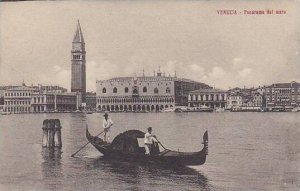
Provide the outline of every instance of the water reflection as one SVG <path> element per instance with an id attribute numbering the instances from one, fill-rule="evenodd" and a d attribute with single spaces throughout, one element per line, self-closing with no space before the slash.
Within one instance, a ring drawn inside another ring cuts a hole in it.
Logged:
<path id="1" fill-rule="evenodd" d="M 93 146 L 89 145 L 78 153 L 77 158 L 69 157 L 87 142 L 85 135 L 85 125 L 88 124 L 92 134 L 96 134 L 102 130 L 102 114 L 85 115 L 80 113 L 70 114 L 21 114 L 4 116 L 0 117 L 0 148 L 0 190 L 136 190 L 250 190 L 299 190 L 300 180 L 300 168 L 299 164 L 300 158 L 300 130 L 299 126 L 300 120 L 299 113 L 227 113 L 211 113 L 207 114 L 191 113 L 184 114 L 168 113 L 151 113 L 147 114 L 123 113 L 114 113 L 110 114 L 115 123 L 110 136 L 114 137 L 129 129 L 138 129 L 144 131 L 147 126 L 155 127 L 155 133 L 167 147 L 174 150 L 191 151 L 198 150 L 204 132 L 207 128 L 210 133 L 209 155 L 205 164 L 194 168 L 198 171 L 189 168 L 171 169 L 167 167 L 122 163 L 118 161 L 106 161 L 101 158 L 96 160 L 100 154 Z M 60 118 L 62 127 L 63 154 L 56 150 L 41 149 L 41 124 L 45 118 Z"/>
<path id="2" fill-rule="evenodd" d="M 87 142 L 86 138 L 85 138 L 86 118 L 85 114 L 81 113 L 71 113 L 68 122 L 71 128 L 65 129 L 65 140 L 63 140 L 64 142 L 64 148 L 63 148 L 66 155 L 69 156 L 73 154 L 75 152 L 83 145 Z"/>
<path id="3" fill-rule="evenodd" d="M 57 148 L 43 148 L 42 151 L 43 162 L 41 163 L 43 179 L 44 179 L 44 183 L 47 188 L 48 189 L 52 189 L 56 190 L 62 186 L 63 170 L 62 164 L 61 161 L 62 157 L 62 153 L 61 149 Z"/>
<path id="4" fill-rule="evenodd" d="M 192 190 L 213 190 L 213 189 L 205 175 L 191 168 L 187 167 L 180 167 L 174 168 L 165 165 L 145 164 L 130 163 L 126 162 L 114 161 L 110 160 L 100 157 L 99 159 L 95 159 L 90 161 L 86 166 L 86 170 L 100 170 L 109 176 L 117 177 L 116 181 L 125 183 L 128 190 L 155 190 L 155 187 L 168 190 L 173 187 L 174 190 L 180 190 L 184 187 L 185 189 Z"/>

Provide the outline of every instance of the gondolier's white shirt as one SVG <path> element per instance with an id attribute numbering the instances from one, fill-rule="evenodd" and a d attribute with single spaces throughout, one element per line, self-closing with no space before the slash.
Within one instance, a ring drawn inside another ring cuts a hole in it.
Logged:
<path id="1" fill-rule="evenodd" d="M 148 132 L 145 134 L 144 143 L 145 144 L 152 144 L 153 142 L 154 141 L 155 141 L 153 137 L 153 135 Z"/>
<path id="2" fill-rule="evenodd" d="M 106 119 L 103 119 L 103 128 L 107 130 L 113 125 L 113 123 L 111 119 L 109 117 L 106 121 Z"/>

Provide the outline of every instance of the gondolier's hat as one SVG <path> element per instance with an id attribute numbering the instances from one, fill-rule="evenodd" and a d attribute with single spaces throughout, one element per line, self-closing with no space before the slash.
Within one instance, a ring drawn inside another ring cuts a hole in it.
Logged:
<path id="1" fill-rule="evenodd" d="M 108 113 L 106 111 L 105 114 L 102 116 L 108 116 Z"/>

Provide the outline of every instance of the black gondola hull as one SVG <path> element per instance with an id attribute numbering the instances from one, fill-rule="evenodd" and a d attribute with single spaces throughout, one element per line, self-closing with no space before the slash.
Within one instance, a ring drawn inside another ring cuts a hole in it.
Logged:
<path id="1" fill-rule="evenodd" d="M 141 151 L 132 153 L 119 150 L 113 149 L 111 145 L 104 142 L 101 138 L 92 136 L 86 128 L 86 136 L 89 142 L 101 153 L 102 153 L 104 158 L 115 160 L 123 161 L 136 162 L 156 164 L 166 164 L 171 166 L 194 165 L 200 165 L 204 164 L 206 160 L 206 156 L 208 153 L 208 135 L 206 131 L 203 137 L 203 142 L 204 146 L 202 150 L 198 152 L 180 152 L 168 150 L 165 150 L 154 155 L 145 155 L 143 150 L 141 148 Z"/>

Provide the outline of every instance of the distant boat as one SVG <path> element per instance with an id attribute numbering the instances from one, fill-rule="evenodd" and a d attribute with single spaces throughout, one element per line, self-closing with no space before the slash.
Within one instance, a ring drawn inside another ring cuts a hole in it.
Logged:
<path id="1" fill-rule="evenodd" d="M 282 108 L 274 108 L 273 107 L 272 112 L 285 112 L 290 111 L 293 109 L 288 110 L 290 109 Z"/>
<path id="2" fill-rule="evenodd" d="M 174 109 L 174 112 L 178 112 L 179 113 L 183 112 L 183 109 L 179 108 Z"/>
<path id="3" fill-rule="evenodd" d="M 160 111 L 162 112 L 174 112 L 175 111 L 174 108 L 166 108 L 162 110 Z"/>
<path id="4" fill-rule="evenodd" d="M 216 112 L 225 112 L 225 109 L 223 108 L 218 107 L 213 110 Z"/>
<path id="5" fill-rule="evenodd" d="M 187 108 L 187 112 L 213 112 L 214 110 L 214 109 L 204 105 L 202 105 L 198 107 L 189 107 Z"/>
<path id="6" fill-rule="evenodd" d="M 188 107 L 184 106 L 175 106 L 177 107 L 173 110 L 176 112 L 180 112 L 178 113 L 183 112 L 187 112 L 188 111 Z"/>
<path id="7" fill-rule="evenodd" d="M 12 112 L 3 111 L 2 110 L 1 115 L 10 115 L 11 113 Z"/>
<path id="8" fill-rule="evenodd" d="M 178 106 L 173 110 L 176 112 L 213 112 L 214 110 L 214 109 L 204 105 L 200 105 L 202 106 L 194 107 Z"/>

